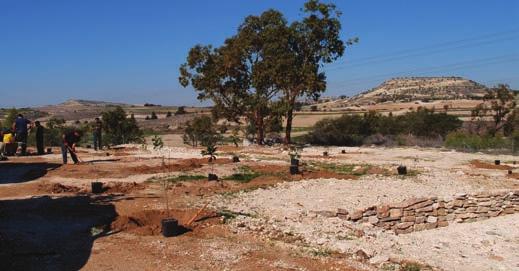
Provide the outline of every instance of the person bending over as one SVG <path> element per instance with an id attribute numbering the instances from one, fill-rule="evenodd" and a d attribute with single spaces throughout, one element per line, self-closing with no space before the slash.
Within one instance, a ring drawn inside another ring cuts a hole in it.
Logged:
<path id="1" fill-rule="evenodd" d="M 63 159 L 63 164 L 67 164 L 67 153 L 70 152 L 70 155 L 74 163 L 74 164 L 78 164 L 78 159 L 75 150 L 76 145 L 79 141 L 81 137 L 81 133 L 76 130 L 74 130 L 63 134 L 63 142 L 61 148 L 62 155 Z"/>

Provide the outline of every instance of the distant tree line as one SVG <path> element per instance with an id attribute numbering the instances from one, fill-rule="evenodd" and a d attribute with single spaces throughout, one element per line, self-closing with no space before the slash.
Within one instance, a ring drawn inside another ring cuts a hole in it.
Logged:
<path id="1" fill-rule="evenodd" d="M 404 134 L 408 134 L 420 137 L 445 137 L 448 133 L 461 127 L 462 123 L 457 117 L 443 113 L 437 113 L 432 110 L 421 108 L 416 111 L 397 116 L 390 115 L 385 116 L 375 112 L 370 112 L 363 115 L 344 115 L 335 119 L 325 119 L 320 121 L 315 124 L 311 131 L 306 137 L 307 143 L 322 145 L 357 146 L 364 144 L 369 137 L 375 135 L 379 135 L 379 140 L 371 143 L 384 144 L 384 136 L 394 136 Z"/>

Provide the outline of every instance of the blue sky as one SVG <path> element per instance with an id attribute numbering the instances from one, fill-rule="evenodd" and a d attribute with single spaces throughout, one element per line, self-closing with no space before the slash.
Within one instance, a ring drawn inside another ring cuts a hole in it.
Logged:
<path id="1" fill-rule="evenodd" d="M 71 98 L 134 103 L 147 102 L 174 105 L 198 105 L 194 91 L 182 88 L 178 83 L 178 67 L 184 60 L 190 47 L 198 43 L 220 45 L 226 37 L 233 35 L 245 16 L 273 8 L 282 11 L 290 22 L 298 18 L 304 1 L 294 0 L 281 1 L 267 0 L 183 1 L 91 0 L 87 1 L 65 0 L 32 1 L 24 0 L 0 0 L 0 107 L 29 106 L 58 103 Z M 416 1 L 396 0 L 388 1 L 358 0 L 354 1 L 334 1 L 342 12 L 343 38 L 360 37 L 360 43 L 348 49 L 344 57 L 337 63 L 327 66 L 328 89 L 325 95 L 350 95 L 376 86 L 386 79 L 397 76 L 463 76 L 485 84 L 507 83 L 519 90 L 519 1 L 501 0 L 455 0 Z"/>

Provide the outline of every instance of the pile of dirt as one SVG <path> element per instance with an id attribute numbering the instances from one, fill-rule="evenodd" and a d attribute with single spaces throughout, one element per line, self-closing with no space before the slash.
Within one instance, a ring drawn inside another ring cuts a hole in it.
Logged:
<path id="1" fill-rule="evenodd" d="M 161 234 L 161 220 L 169 217 L 177 219 L 179 221 L 179 225 L 184 225 L 196 214 L 198 210 L 186 210 L 172 209 L 169 213 L 165 210 L 148 210 L 140 211 L 126 215 L 119 215 L 111 225 L 111 230 L 116 231 L 123 231 L 143 236 L 156 235 Z M 196 228 L 203 227 L 209 224 L 215 224 L 219 223 L 219 217 L 212 211 L 205 210 L 200 214 L 195 222 L 188 229 L 186 226 L 186 230 L 190 231 Z"/>
<path id="2" fill-rule="evenodd" d="M 167 172 L 184 171 L 188 171 L 200 168 L 204 165 L 209 164 L 208 159 L 204 158 L 192 158 L 190 159 L 183 159 L 175 161 L 172 163 L 166 162 L 166 165 L 159 165 L 151 166 L 143 165 L 129 168 L 125 169 L 135 174 L 143 174 L 156 173 Z M 232 159 L 226 158 L 220 158 L 213 161 L 213 163 L 219 165 L 232 163 Z"/>
<path id="3" fill-rule="evenodd" d="M 115 231 L 126 231 L 134 233 L 138 235 L 156 235 L 160 234 L 161 230 L 161 220 L 167 217 L 166 211 L 154 210 L 150 210 L 148 211 L 142 211 L 134 213 L 128 216 L 118 216 L 115 221 L 111 225 L 111 229 Z"/>
<path id="4" fill-rule="evenodd" d="M 513 169 L 513 167 L 506 165 L 497 165 L 489 163 L 486 163 L 479 160 L 472 160 L 470 164 L 474 167 L 484 169 L 492 169 L 505 170 L 509 170 Z"/>
<path id="5" fill-rule="evenodd" d="M 42 183 L 38 185 L 38 190 L 43 192 L 56 194 L 63 193 L 74 193 L 85 192 L 79 187 L 64 185 L 60 183 Z"/>

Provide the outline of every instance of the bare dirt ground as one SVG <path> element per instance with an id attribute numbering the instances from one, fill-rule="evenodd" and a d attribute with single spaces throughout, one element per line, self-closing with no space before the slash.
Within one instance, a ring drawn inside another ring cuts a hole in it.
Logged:
<path id="1" fill-rule="evenodd" d="M 444 228 L 402 235 L 396 235 L 329 216 L 339 208 L 350 210 L 422 196 L 450 197 L 459 192 L 497 191 L 518 189 L 516 157 L 461 153 L 435 149 L 401 148 L 306 148 L 302 153 L 302 174 L 290 175 L 288 151 L 280 147 L 243 147 L 221 146 L 219 158 L 210 165 L 197 148 L 167 146 L 162 151 L 135 145 L 126 145 L 119 148 L 100 152 L 80 148 L 79 154 L 84 163 L 77 165 L 60 165 L 60 153 L 42 156 L 14 157 L 0 164 L 0 263 L 8 270 L 323 270 L 408 270 L 418 262 L 422 269 L 465 270 L 511 270 L 519 268 L 519 258 L 514 251 L 519 251 L 519 216 L 514 214 L 472 223 L 458 224 Z M 184 234 L 166 239 L 161 234 L 161 219 L 173 216 L 184 228 Z M 92 181 L 104 182 L 104 191 L 100 194 L 91 194 Z M 395 167 L 405 163 L 410 173 L 406 176 L 397 176 Z M 210 172 L 216 173 L 222 181 L 207 181 L 205 177 Z M 186 224 L 205 204 L 209 204 L 191 225 Z M 232 154 L 240 156 L 241 163 L 231 163 Z M 492 166 L 495 159 L 501 159 L 501 167 Z M 328 151 L 329 157 L 321 156 L 324 151 Z"/>

